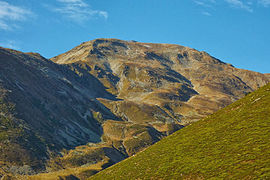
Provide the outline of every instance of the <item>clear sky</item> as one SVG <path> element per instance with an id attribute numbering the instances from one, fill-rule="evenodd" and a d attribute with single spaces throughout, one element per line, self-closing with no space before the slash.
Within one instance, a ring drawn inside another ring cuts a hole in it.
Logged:
<path id="1" fill-rule="evenodd" d="M 98 38 L 116 38 L 126 40 L 135 40 L 140 42 L 167 43 L 178 44 L 191 47 L 201 51 L 205 51 L 217 58 L 225 62 L 233 64 L 235 67 L 247 69 L 264 73 L 270 73 L 270 0 L 0 0 L 0 46 L 11 48 L 27 52 L 37 52 L 48 58 L 52 57 L 67 51 L 83 42 Z"/>

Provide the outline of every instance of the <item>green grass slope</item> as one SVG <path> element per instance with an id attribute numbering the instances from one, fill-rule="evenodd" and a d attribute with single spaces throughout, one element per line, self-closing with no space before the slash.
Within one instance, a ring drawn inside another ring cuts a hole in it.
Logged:
<path id="1" fill-rule="evenodd" d="M 164 139 L 142 152 L 111 167 L 95 175 L 90 179 L 212 179 L 270 179 L 270 83 L 262 88 L 248 95 L 242 99 L 234 103 L 212 115 L 183 129 Z"/>

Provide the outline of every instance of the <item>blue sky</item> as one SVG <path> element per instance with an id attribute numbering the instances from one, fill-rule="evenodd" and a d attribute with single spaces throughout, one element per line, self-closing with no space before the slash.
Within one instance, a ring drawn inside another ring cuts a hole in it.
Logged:
<path id="1" fill-rule="evenodd" d="M 83 42 L 98 38 L 116 38 L 126 40 L 135 40 L 141 42 L 166 43 L 178 44 L 186 46 L 210 53 L 211 55 L 237 67 L 270 74 L 270 0 L 0 0 L 0 46 L 11 48 L 27 52 L 37 52 L 48 58 L 55 56 L 68 50 L 78 45 Z"/>

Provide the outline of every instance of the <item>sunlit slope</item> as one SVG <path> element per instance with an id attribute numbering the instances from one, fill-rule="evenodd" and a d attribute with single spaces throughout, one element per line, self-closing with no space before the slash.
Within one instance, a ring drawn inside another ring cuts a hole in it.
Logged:
<path id="1" fill-rule="evenodd" d="M 105 170 L 92 177 L 92 179 L 175 179 L 198 178 L 208 179 L 212 177 L 231 179 L 270 179 L 270 84 L 269 84 L 210 116 L 183 129 L 164 139 L 144 151 Z"/>

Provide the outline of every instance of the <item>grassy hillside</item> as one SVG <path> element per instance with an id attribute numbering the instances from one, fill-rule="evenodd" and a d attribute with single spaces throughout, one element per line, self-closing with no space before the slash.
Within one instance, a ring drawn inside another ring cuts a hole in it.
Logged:
<path id="1" fill-rule="evenodd" d="M 95 175 L 90 179 L 194 179 L 207 179 L 215 177 L 229 179 L 270 179 L 270 83 L 262 88 L 248 95 L 242 99 L 234 103 L 212 115 L 183 129 L 164 139 L 142 152 L 111 167 Z"/>

